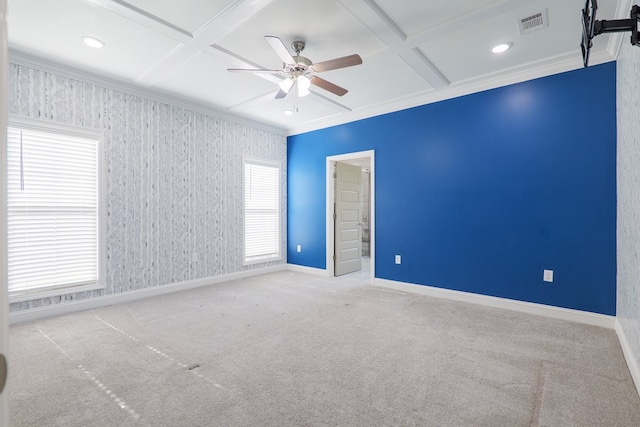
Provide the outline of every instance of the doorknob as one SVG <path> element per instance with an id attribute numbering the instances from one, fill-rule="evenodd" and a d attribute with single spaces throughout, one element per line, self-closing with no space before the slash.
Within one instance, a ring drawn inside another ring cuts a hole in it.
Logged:
<path id="1" fill-rule="evenodd" d="M 7 373 L 8 369 L 6 359 L 4 355 L 0 353 L 0 394 L 1 394 L 5 386 L 7 378 Z"/>

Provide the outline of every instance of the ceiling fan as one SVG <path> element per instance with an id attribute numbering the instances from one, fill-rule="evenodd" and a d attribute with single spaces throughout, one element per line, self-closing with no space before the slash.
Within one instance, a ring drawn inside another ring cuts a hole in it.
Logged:
<path id="1" fill-rule="evenodd" d="M 312 84 L 339 96 L 345 95 L 348 91 L 343 88 L 317 76 L 321 72 L 363 64 L 360 56 L 356 54 L 338 58 L 314 64 L 307 58 L 300 55 L 305 47 L 305 41 L 294 41 L 291 46 L 297 55 L 293 57 L 280 38 L 273 36 L 265 36 L 266 40 L 282 60 L 284 64 L 282 70 L 256 69 L 228 69 L 228 71 L 235 72 L 267 73 L 286 76 L 279 84 L 280 89 L 275 96 L 276 99 L 285 98 L 296 85 L 299 98 L 308 95 L 310 86 Z"/>

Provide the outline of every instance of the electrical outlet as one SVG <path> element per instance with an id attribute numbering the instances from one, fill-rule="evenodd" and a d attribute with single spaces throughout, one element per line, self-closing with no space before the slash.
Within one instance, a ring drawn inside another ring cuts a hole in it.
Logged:
<path id="1" fill-rule="evenodd" d="M 198 262 L 199 260 L 199 254 L 197 253 L 193 253 L 191 257 L 191 261 L 194 262 Z"/>
<path id="2" fill-rule="evenodd" d="M 301 252 L 301 245 L 297 245 L 297 249 L 296 247 L 297 252 Z"/>
<path id="3" fill-rule="evenodd" d="M 543 273 L 543 281 L 548 282 L 553 282 L 553 270 L 544 270 Z"/>
<path id="4" fill-rule="evenodd" d="M 401 255 L 395 255 L 395 264 L 401 264 Z"/>

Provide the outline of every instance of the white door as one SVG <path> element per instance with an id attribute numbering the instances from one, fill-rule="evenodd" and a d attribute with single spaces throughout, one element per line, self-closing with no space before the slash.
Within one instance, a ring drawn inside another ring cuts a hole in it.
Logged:
<path id="1" fill-rule="evenodd" d="M 361 216 L 362 168 L 337 161 L 336 166 L 336 180 L 334 224 L 335 236 L 335 275 L 338 276 L 361 270 L 361 228 L 360 224 Z"/>
<path id="2" fill-rule="evenodd" d="M 8 70 L 7 49 L 6 0 L 0 0 L 0 162 L 1 166 L 0 187 L 0 366 L 0 388 L 5 385 L 4 380 L 6 379 L 5 358 L 8 353 L 8 300 L 7 277 L 6 228 L 7 224 L 6 219 L 6 143 L 7 131 L 6 127 L 7 121 L 7 76 Z M 0 395 L 0 425 L 9 426 L 8 407 L 8 391 L 5 386 Z"/>

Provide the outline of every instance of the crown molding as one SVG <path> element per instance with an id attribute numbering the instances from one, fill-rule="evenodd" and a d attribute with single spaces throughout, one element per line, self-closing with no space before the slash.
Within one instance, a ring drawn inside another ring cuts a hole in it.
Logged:
<path id="1" fill-rule="evenodd" d="M 9 63 L 20 65 L 137 96 L 264 130 L 285 136 L 290 136 L 348 123 L 454 98 L 581 68 L 582 62 L 578 51 L 560 55 L 540 61 L 526 64 L 501 72 L 477 77 L 472 80 L 457 82 L 442 89 L 430 89 L 406 96 L 333 115 L 286 128 L 258 121 L 240 114 L 221 110 L 191 98 L 179 96 L 156 88 L 152 89 L 138 86 L 133 84 L 70 67 L 17 50 L 9 50 Z M 591 66 L 615 60 L 617 51 L 611 47 L 616 44 L 610 41 L 607 50 L 592 53 L 590 60 Z M 623 4 L 618 10 L 625 9 Z M 627 3 L 631 0 L 620 0 Z"/>
<path id="2" fill-rule="evenodd" d="M 625 33 L 616 32 L 611 34 L 609 40 L 607 47 L 607 50 L 610 54 L 613 57 L 617 60 L 622 44 L 625 39 Z M 613 19 L 624 19 L 629 17 L 629 12 L 632 6 L 633 0 L 619 0 L 617 4 L 615 15 Z"/>
<path id="3" fill-rule="evenodd" d="M 238 124 L 245 125 L 281 135 L 286 136 L 286 129 L 246 118 L 239 115 L 229 113 L 193 99 L 185 97 L 180 97 L 158 89 L 145 88 L 122 81 L 67 66 L 17 50 L 9 50 L 9 63 L 26 67 L 109 89 L 148 99 L 154 101 L 234 122 Z"/>
<path id="4" fill-rule="evenodd" d="M 348 123 L 441 101 L 484 91 L 578 69 L 583 67 L 581 55 L 577 50 L 540 61 L 529 63 L 498 73 L 482 75 L 471 80 L 457 82 L 444 89 L 432 89 L 363 108 L 355 109 L 352 112 L 308 122 L 304 124 L 287 128 L 288 135 L 290 136 Z M 615 57 L 607 50 L 592 53 L 589 65 L 596 65 L 608 62 L 614 61 Z"/>

